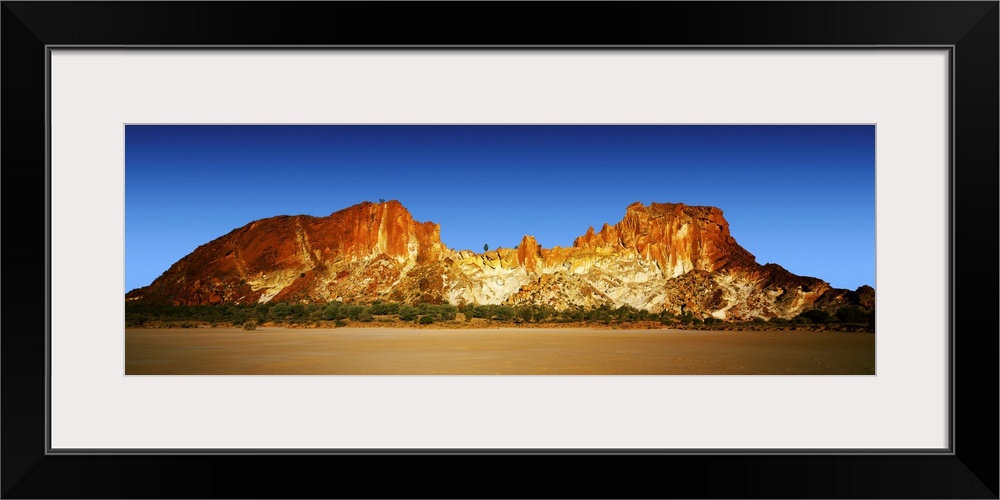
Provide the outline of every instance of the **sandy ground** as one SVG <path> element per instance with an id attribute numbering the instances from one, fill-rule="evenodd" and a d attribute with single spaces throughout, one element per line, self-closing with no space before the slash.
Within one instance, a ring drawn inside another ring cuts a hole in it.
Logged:
<path id="1" fill-rule="evenodd" d="M 655 330 L 534 329 L 523 328 L 462 330 L 379 328 L 302 329 L 262 328 L 252 332 L 227 328 L 200 328 L 192 329 L 125 329 L 125 375 L 156 374 L 228 374 L 423 375 L 446 374 L 486 375 L 491 374 L 517 375 L 700 374 L 852 374 L 875 375 L 875 335 L 870 333 L 777 331 L 767 332 Z"/>

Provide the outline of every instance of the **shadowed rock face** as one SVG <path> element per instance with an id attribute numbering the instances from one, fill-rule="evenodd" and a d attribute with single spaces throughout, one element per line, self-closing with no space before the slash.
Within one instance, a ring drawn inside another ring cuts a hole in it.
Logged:
<path id="1" fill-rule="evenodd" d="M 874 308 L 874 290 L 865 286 L 854 292 L 834 289 L 820 279 L 797 276 L 772 263 L 762 266 L 733 239 L 720 209 L 664 203 L 630 204 L 622 221 L 595 233 L 592 227 L 569 247 L 541 248 L 532 236 L 525 236 L 516 249 L 502 248 L 482 253 L 449 250 L 441 242 L 438 224 L 417 222 L 397 200 L 376 204 L 367 201 L 324 217 L 282 216 L 252 222 L 202 246 L 176 263 L 149 286 L 128 292 L 125 299 L 152 303 L 179 304 L 252 303 L 274 301 L 305 302 L 385 300 L 491 304 L 541 304 L 558 308 L 626 305 L 653 311 L 690 312 L 722 318 L 791 317 L 808 308 L 852 304 Z"/>

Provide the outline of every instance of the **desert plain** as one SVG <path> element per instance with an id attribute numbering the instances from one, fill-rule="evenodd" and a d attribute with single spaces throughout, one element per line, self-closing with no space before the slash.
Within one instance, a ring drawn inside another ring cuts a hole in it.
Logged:
<path id="1" fill-rule="evenodd" d="M 296 328 L 264 327 L 249 332 L 236 328 L 126 328 L 125 333 L 125 375 L 875 375 L 876 361 L 875 333 L 858 332 L 816 331 L 717 331 L 665 329 L 517 328 L 465 329 L 401 328 Z"/>

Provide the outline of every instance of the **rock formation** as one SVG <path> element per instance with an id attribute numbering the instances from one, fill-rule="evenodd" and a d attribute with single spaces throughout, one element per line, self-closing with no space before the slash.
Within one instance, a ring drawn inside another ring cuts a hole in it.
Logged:
<path id="1" fill-rule="evenodd" d="M 482 253 L 449 250 L 441 242 L 438 224 L 417 222 L 397 200 L 378 204 L 364 202 L 324 217 L 282 216 L 252 222 L 202 246 L 176 263 L 150 285 L 127 293 L 126 300 L 170 304 L 254 303 L 271 301 L 306 302 L 387 300 L 407 303 L 544 304 L 558 309 L 625 305 L 652 311 L 688 312 L 730 320 L 779 317 L 788 318 L 813 307 L 828 310 L 851 303 L 869 309 L 874 307 L 874 290 L 866 286 L 854 291 L 835 289 L 822 280 L 795 275 L 775 264 L 762 265 L 730 235 L 728 224 L 719 208 L 665 203 L 631 204 L 622 220 L 613 226 L 605 224 L 598 233 L 590 228 L 569 247 L 541 248 L 533 237 L 526 235 L 516 249 L 499 248 Z"/>

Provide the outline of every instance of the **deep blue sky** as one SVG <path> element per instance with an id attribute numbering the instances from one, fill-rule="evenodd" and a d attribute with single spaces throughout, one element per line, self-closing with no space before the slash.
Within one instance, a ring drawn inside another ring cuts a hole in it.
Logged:
<path id="1" fill-rule="evenodd" d="M 756 256 L 758 263 L 776 262 L 796 274 L 817 277 L 845 289 L 874 283 L 875 237 L 875 126 L 652 126 L 642 125 L 492 126 L 167 126 L 127 125 L 126 130 L 125 199 L 126 291 L 149 283 L 198 246 L 259 218 L 300 214 L 323 216 L 360 202 L 397 199 L 419 220 L 440 223 L 442 241 L 451 248 L 481 251 L 485 242 L 491 248 L 516 246 L 524 234 L 533 234 L 543 247 L 568 246 L 590 226 L 618 223 L 630 202 L 678 202 L 721 207 L 737 242 Z"/>

